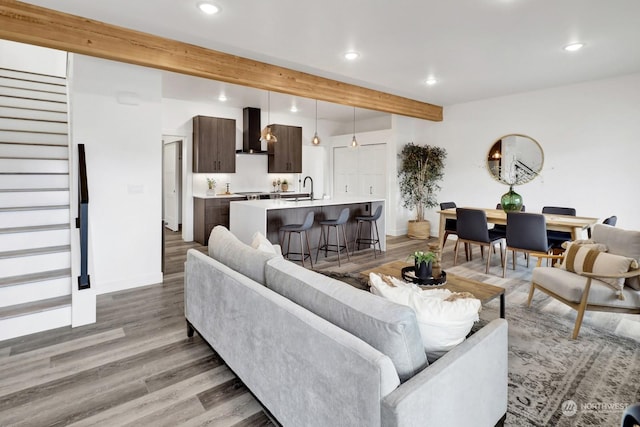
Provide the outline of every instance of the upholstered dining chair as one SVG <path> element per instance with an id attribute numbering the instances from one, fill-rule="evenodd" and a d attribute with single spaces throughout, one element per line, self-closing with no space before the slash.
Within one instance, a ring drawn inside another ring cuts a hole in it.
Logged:
<path id="1" fill-rule="evenodd" d="M 503 249 L 504 237 L 493 233 L 488 227 L 485 210 L 462 208 L 456 208 L 458 244 L 455 249 L 454 264 L 457 265 L 458 248 L 460 243 L 469 244 L 469 256 L 471 253 L 473 244 L 480 245 L 482 253 L 485 246 L 495 250 L 495 244 L 499 242 L 500 248 L 501 263 L 504 262 L 504 253 Z M 491 251 L 487 254 L 486 269 L 488 275 L 491 256 Z"/>
<path id="2" fill-rule="evenodd" d="M 502 233 L 506 238 L 506 224 L 495 224 L 492 230 L 496 233 Z M 496 210 L 502 210 L 502 206 L 499 202 L 496 206 Z M 525 205 L 522 205 L 520 212 L 525 212 Z"/>
<path id="3" fill-rule="evenodd" d="M 443 249 L 445 245 L 449 235 L 457 235 L 457 219 L 446 219 L 445 226 L 445 234 L 443 240 Z M 449 209 L 457 207 L 455 202 L 441 202 L 440 205 L 440 209 L 443 210 Z M 456 248 L 457 246 L 457 240 L 456 242 Z"/>
<path id="4" fill-rule="evenodd" d="M 607 252 L 594 253 L 591 247 L 574 244 L 575 248 L 569 248 L 564 257 L 563 267 L 540 267 L 542 258 L 538 258 L 538 266 L 533 269 L 531 286 L 527 303 L 530 307 L 536 289 L 567 305 L 577 311 L 576 319 L 572 335 L 573 340 L 577 338 L 586 310 L 640 314 L 640 268 L 636 267 L 640 257 L 640 231 L 630 231 L 603 224 L 597 224 L 593 226 L 592 239 L 596 244 L 601 244 L 607 248 Z M 581 262 L 578 251 L 584 251 Z M 549 256 L 555 258 L 560 256 Z"/>
<path id="5" fill-rule="evenodd" d="M 608 225 L 615 226 L 617 223 L 617 216 L 611 216 L 605 219 L 604 219 L 602 223 Z M 591 228 L 588 228 L 587 230 L 588 238 L 591 239 Z"/>
<path id="6" fill-rule="evenodd" d="M 571 233 L 567 232 L 548 230 L 547 235 L 548 240 L 555 249 L 561 249 L 561 244 L 572 239 Z M 542 209 L 542 214 L 554 214 L 563 215 L 576 216 L 576 209 L 567 207 L 544 206 Z"/>
<path id="7" fill-rule="evenodd" d="M 551 245 L 547 239 L 546 218 L 541 214 L 516 212 L 507 212 L 506 240 L 506 245 L 505 256 L 503 262 L 503 277 L 506 277 L 506 266 L 509 251 L 512 251 L 513 269 L 516 270 L 516 252 L 524 252 L 527 263 L 527 267 L 529 267 L 529 261 L 531 256 L 539 257 L 547 257 L 551 249 Z"/>

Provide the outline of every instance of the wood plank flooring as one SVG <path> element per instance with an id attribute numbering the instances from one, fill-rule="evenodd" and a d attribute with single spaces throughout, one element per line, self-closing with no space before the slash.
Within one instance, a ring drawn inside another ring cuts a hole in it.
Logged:
<path id="1" fill-rule="evenodd" d="M 7 426 L 135 426 L 266 426 L 272 424 L 258 403 L 215 353 L 197 334 L 189 340 L 186 335 L 183 299 L 183 265 L 188 247 L 205 252 L 206 248 L 194 243 L 183 243 L 179 234 L 166 231 L 164 283 L 100 296 L 97 303 L 97 323 L 77 328 L 67 327 L 0 342 L 0 426 Z M 426 249 L 426 242 L 399 237 L 387 237 L 387 252 L 374 258 L 372 250 L 360 251 L 338 267 L 336 255 L 325 259 L 321 255 L 315 269 L 347 272 L 359 272 L 393 260 L 405 260 L 408 254 L 417 249 Z M 452 258 L 450 242 L 442 267 L 451 266 Z"/>

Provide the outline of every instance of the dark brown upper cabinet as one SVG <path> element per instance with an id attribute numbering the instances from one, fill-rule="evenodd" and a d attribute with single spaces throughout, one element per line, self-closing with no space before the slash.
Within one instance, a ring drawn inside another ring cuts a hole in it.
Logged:
<path id="1" fill-rule="evenodd" d="M 268 173 L 302 173 L 302 127 L 274 124 L 271 127 L 272 133 L 277 137 L 277 142 L 268 142 Z"/>
<path id="2" fill-rule="evenodd" d="M 236 131 L 235 120 L 230 119 L 202 116 L 195 116 L 193 119 L 193 173 L 235 173 L 236 169 L 235 142 Z"/>

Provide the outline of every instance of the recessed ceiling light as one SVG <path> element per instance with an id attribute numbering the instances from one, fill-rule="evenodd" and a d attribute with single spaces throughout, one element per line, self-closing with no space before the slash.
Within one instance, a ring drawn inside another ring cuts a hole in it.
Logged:
<path id="1" fill-rule="evenodd" d="M 218 100 L 222 102 L 223 102 L 227 101 L 227 97 L 223 94 L 221 94 L 220 96 L 219 94 Z"/>
<path id="2" fill-rule="evenodd" d="M 571 43 L 573 44 L 566 45 L 564 48 L 564 50 L 572 52 L 580 50 L 583 46 L 584 48 L 584 43 Z"/>
<path id="3" fill-rule="evenodd" d="M 294 113 L 298 112 L 298 110 L 296 106 L 294 104 L 290 109 L 291 112 Z"/>
<path id="4" fill-rule="evenodd" d="M 202 3 L 198 3 L 198 7 L 202 12 L 206 14 L 211 15 L 218 13 L 220 9 L 216 6 L 214 4 L 205 2 L 200 2 Z"/>
<path id="5" fill-rule="evenodd" d="M 437 83 L 437 80 L 434 78 L 430 78 L 425 81 L 425 83 L 428 85 L 433 85 Z"/>
<path id="6" fill-rule="evenodd" d="M 344 54 L 344 57 L 348 60 L 354 60 L 360 57 L 360 54 L 357 52 L 353 51 L 349 51 Z"/>

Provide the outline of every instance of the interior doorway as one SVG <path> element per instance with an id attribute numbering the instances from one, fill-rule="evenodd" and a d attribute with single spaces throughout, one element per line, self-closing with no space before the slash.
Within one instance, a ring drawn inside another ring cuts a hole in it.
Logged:
<path id="1" fill-rule="evenodd" d="M 182 222 L 182 143 L 182 139 L 177 140 L 164 140 L 163 149 L 163 218 L 164 226 L 175 232 L 180 231 L 180 226 Z"/>

